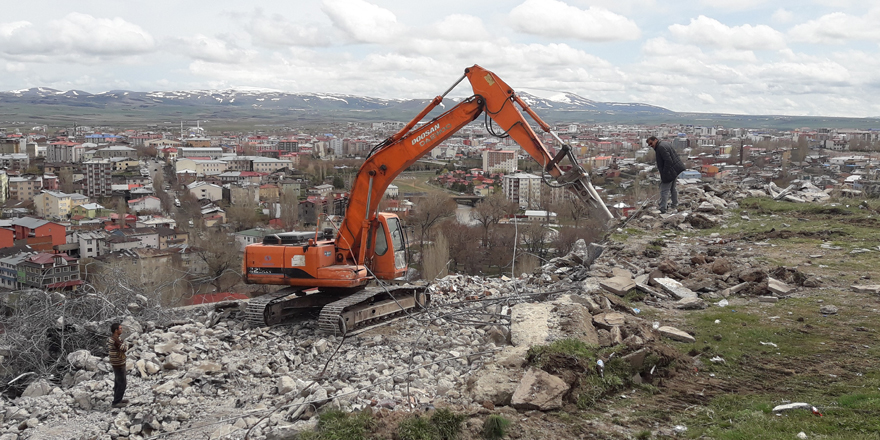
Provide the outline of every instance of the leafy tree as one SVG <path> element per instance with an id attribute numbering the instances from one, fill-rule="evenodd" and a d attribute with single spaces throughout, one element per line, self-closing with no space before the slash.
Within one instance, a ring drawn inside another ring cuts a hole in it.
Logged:
<path id="1" fill-rule="evenodd" d="M 342 176 L 337 174 L 333 176 L 333 183 L 332 183 L 335 189 L 344 189 L 345 187 L 345 183 L 342 177 Z"/>

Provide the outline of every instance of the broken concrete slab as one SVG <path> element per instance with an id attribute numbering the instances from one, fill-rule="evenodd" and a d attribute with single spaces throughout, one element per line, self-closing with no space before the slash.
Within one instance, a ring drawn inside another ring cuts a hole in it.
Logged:
<path id="1" fill-rule="evenodd" d="M 697 297 L 697 294 L 691 290 L 685 287 L 679 282 L 670 278 L 655 278 L 654 282 L 661 286 L 662 289 L 677 299 Z"/>
<path id="2" fill-rule="evenodd" d="M 687 297 L 675 302 L 674 307 L 678 309 L 685 310 L 699 310 L 707 308 L 706 302 L 700 298 L 696 297 Z"/>
<path id="3" fill-rule="evenodd" d="M 676 341 L 688 343 L 692 343 L 696 342 L 694 337 L 687 333 L 683 331 L 673 327 L 669 326 L 662 326 L 658 328 L 658 330 L 662 336 Z"/>
<path id="4" fill-rule="evenodd" d="M 511 343 L 515 346 L 524 346 L 528 347 L 545 344 L 550 333 L 548 323 L 551 316 L 551 312 L 555 306 L 548 303 L 522 303 L 516 305 L 511 308 Z"/>
<path id="5" fill-rule="evenodd" d="M 613 327 L 616 327 L 624 325 L 626 321 L 625 315 L 621 313 L 615 312 L 609 312 L 593 316 L 593 323 L 600 328 L 604 329 L 609 330 Z"/>
<path id="6" fill-rule="evenodd" d="M 615 277 L 600 281 L 600 286 L 606 290 L 619 296 L 623 296 L 631 289 L 636 288 L 636 283 L 632 280 L 631 275 L 629 278 L 620 276 L 615 276 Z"/>
<path id="7" fill-rule="evenodd" d="M 854 292 L 865 293 L 880 294 L 880 285 L 852 285 L 851 288 Z"/>
<path id="8" fill-rule="evenodd" d="M 525 374 L 514 392 L 510 404 L 515 408 L 523 410 L 535 410 L 548 411 L 558 409 L 562 407 L 562 398 L 569 389 L 571 387 L 560 378 L 545 372 L 543 370 L 531 368 Z"/>
<path id="9" fill-rule="evenodd" d="M 794 289 L 785 283 L 771 277 L 768 277 L 768 289 L 772 292 L 778 295 L 786 295 Z"/>
<path id="10" fill-rule="evenodd" d="M 727 297 L 731 295 L 739 292 L 748 287 L 749 283 L 747 282 L 743 282 L 732 287 L 725 289 L 720 292 L 723 297 Z"/>
<path id="11" fill-rule="evenodd" d="M 764 303 L 774 303 L 778 302 L 779 298 L 770 296 L 759 296 L 757 301 Z"/>
<path id="12" fill-rule="evenodd" d="M 474 402 L 479 402 L 490 401 L 499 406 L 507 405 L 511 404 L 511 399 L 521 382 L 519 374 L 516 370 L 503 370 L 490 366 L 481 372 L 478 378 L 473 383 L 471 390 L 471 396 Z"/>
<path id="13" fill-rule="evenodd" d="M 618 277 L 623 278 L 632 279 L 633 277 L 632 273 L 628 270 L 620 267 L 612 267 L 612 277 Z"/>

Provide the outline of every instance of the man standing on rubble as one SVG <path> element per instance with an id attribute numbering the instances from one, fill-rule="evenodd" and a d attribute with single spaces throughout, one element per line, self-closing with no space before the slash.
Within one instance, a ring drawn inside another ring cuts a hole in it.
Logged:
<path id="1" fill-rule="evenodd" d="M 667 202 L 671 200 L 671 205 L 672 209 L 676 209 L 678 204 L 678 197 L 677 190 L 675 186 L 678 175 L 686 169 L 686 168 L 673 148 L 669 143 L 660 141 L 654 136 L 647 138 L 647 143 L 655 152 L 656 165 L 661 176 L 659 209 L 661 213 L 667 213 Z"/>
<path id="2" fill-rule="evenodd" d="M 108 352 L 110 363 L 114 372 L 114 396 L 112 404 L 113 409 L 123 407 L 128 403 L 128 399 L 123 399 L 127 384 L 126 369 L 126 356 L 127 346 L 122 340 L 121 335 L 124 327 L 119 323 L 112 323 L 110 329 L 112 334 L 108 341 Z"/>

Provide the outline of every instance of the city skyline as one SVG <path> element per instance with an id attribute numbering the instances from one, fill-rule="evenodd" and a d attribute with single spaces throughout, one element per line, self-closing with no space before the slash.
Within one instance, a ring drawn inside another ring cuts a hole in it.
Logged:
<path id="1" fill-rule="evenodd" d="M 246 6 L 226 0 L 211 2 L 120 2 L 93 0 L 85 2 L 38 1 L 19 5 L 0 20 L 0 91 L 45 87 L 63 90 L 79 89 L 94 93 L 111 90 L 154 91 L 225 89 L 263 89 L 297 93 L 330 93 L 394 99 L 430 98 L 446 90 L 473 63 L 491 69 L 515 89 L 551 99 L 567 91 L 595 101 L 645 103 L 683 112 L 859 117 L 880 116 L 880 103 L 874 102 L 880 83 L 880 32 L 870 23 L 880 16 L 880 8 L 865 1 L 829 0 L 806 1 L 707 0 L 669 4 L 649 0 L 597 1 L 524 0 L 484 2 L 423 2 L 417 7 L 395 0 L 340 0 L 275 2 L 255 1 Z M 471 93 L 463 84 L 451 94 L 460 97 Z"/>

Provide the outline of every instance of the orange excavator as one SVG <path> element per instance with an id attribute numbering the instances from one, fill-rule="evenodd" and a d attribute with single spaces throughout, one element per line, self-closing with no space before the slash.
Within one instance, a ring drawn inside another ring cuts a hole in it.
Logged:
<path id="1" fill-rule="evenodd" d="M 353 183 L 346 212 L 339 228 L 313 232 L 292 232 L 269 235 L 260 243 L 246 246 L 243 260 L 245 281 L 254 284 L 286 285 L 290 287 L 251 300 L 245 312 L 247 319 L 257 325 L 273 325 L 302 309 L 321 307 L 318 323 L 323 330 L 343 334 L 359 325 L 413 308 L 426 306 L 430 299 L 421 286 L 367 287 L 371 281 L 401 279 L 407 272 L 407 248 L 401 220 L 393 213 L 377 212 L 379 203 L 387 188 L 400 173 L 482 114 L 486 115 L 487 128 L 492 129 L 488 117 L 503 130 L 503 137 L 510 136 L 556 181 L 544 183 L 567 188 L 589 206 L 592 217 L 606 222 L 614 218 L 591 184 L 588 174 L 577 164 L 569 146 L 556 136 L 551 130 L 510 87 L 493 73 L 476 65 L 466 69 L 463 76 L 442 95 L 435 97 L 424 110 L 399 131 L 374 147 L 359 170 Z M 430 112 L 466 77 L 475 93 L 429 122 L 415 127 Z M 534 120 L 543 131 L 550 133 L 561 146 L 557 154 L 551 154 L 524 118 L 517 106 Z M 565 172 L 559 162 L 566 158 L 570 163 Z"/>

